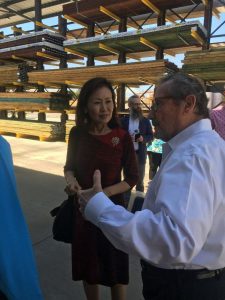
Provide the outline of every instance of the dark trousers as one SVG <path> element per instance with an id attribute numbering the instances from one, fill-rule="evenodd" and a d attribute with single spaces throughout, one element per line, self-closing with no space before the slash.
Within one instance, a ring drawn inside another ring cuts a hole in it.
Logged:
<path id="1" fill-rule="evenodd" d="M 153 179 L 154 175 L 156 174 L 157 170 L 161 163 L 162 155 L 161 153 L 149 152 L 151 151 L 147 152 L 149 160 L 149 179 Z"/>
<path id="2" fill-rule="evenodd" d="M 168 270 L 157 268 L 150 266 L 142 261 L 141 263 L 142 267 L 143 295 L 145 300 L 225 300 L 225 270 L 222 271 L 215 276 L 207 278 L 207 272 L 211 273 L 207 270 L 199 271 L 201 270 Z M 203 278 L 197 274 L 203 274 Z M 200 277 L 201 279 L 197 278 Z"/>
<path id="3" fill-rule="evenodd" d="M 0 300 L 7 300 L 6 296 L 0 291 Z"/>
<path id="4" fill-rule="evenodd" d="M 139 177 L 138 181 L 136 185 L 136 191 L 144 192 L 144 184 L 145 168 L 145 162 L 144 162 L 139 158 L 138 151 L 136 151 L 136 155 L 138 166 L 138 173 Z"/>

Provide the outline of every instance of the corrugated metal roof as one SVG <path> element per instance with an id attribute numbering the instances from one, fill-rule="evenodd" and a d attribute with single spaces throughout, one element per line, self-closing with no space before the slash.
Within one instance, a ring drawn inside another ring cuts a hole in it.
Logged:
<path id="1" fill-rule="evenodd" d="M 34 7 L 36 2 L 33 0 L 0 0 L 0 28 L 8 27 L 13 25 L 25 23 L 30 21 L 34 21 L 35 13 Z M 42 12 L 42 17 L 43 19 L 61 14 L 62 10 L 62 6 L 67 3 L 72 1 L 64 0 L 61 1 L 57 0 L 41 0 Z"/>

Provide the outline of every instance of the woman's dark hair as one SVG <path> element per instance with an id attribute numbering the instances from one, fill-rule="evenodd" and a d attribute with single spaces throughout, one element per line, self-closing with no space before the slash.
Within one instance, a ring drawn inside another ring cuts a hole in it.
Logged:
<path id="1" fill-rule="evenodd" d="M 113 88 L 111 84 L 107 79 L 99 77 L 97 77 L 89 80 L 85 83 L 81 89 L 78 99 L 77 107 L 76 112 L 76 125 L 79 127 L 85 128 L 89 128 L 90 122 L 91 121 L 86 111 L 88 102 L 89 99 L 94 92 L 100 88 L 105 87 L 109 89 L 111 91 L 114 108 L 113 107 L 112 117 L 108 124 L 109 128 L 114 128 L 119 126 L 118 119 L 116 111 L 115 93 Z"/>
<path id="2" fill-rule="evenodd" d="M 209 112 L 207 107 L 208 101 L 208 99 L 206 93 L 204 84 L 200 81 L 200 79 L 194 76 L 186 74 L 181 72 L 176 72 L 178 73 L 171 74 L 164 77 L 160 80 L 159 84 L 161 84 L 168 81 L 172 81 L 169 87 L 169 92 L 170 96 L 174 99 L 174 101 L 178 103 L 184 99 L 189 95 L 195 95 L 196 99 L 196 114 L 203 116 L 204 118 L 208 118 L 209 116 Z"/>

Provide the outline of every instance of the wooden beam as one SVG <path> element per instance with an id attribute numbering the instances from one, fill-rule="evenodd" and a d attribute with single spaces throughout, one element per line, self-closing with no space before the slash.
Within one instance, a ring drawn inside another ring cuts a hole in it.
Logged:
<path id="1" fill-rule="evenodd" d="M 55 62 L 51 61 L 44 62 L 45 65 L 47 65 L 59 66 L 59 62 L 60 64 L 59 60 L 58 62 L 54 61 Z"/>
<path id="2" fill-rule="evenodd" d="M 0 38 L 5 38 L 5 35 L 1 33 L 0 34 Z"/>
<path id="3" fill-rule="evenodd" d="M 135 60 L 140 61 L 140 58 L 134 54 L 126 53 L 126 57 L 130 59 L 134 59 Z"/>
<path id="4" fill-rule="evenodd" d="M 85 23 L 72 17 L 68 15 L 63 15 L 64 18 L 80 25 L 86 28 L 88 28 L 88 24 Z M 100 34 L 104 33 L 102 31 L 95 28 L 94 30 L 96 33 Z"/>
<path id="5" fill-rule="evenodd" d="M 161 48 L 148 40 L 142 37 L 140 39 L 140 43 L 141 43 L 147 46 L 151 49 L 157 50 L 156 51 L 160 49 Z M 164 53 L 171 56 L 175 56 L 175 53 L 171 52 L 173 51 L 167 50 L 164 49 Z"/>
<path id="6" fill-rule="evenodd" d="M 36 61 L 34 60 L 21 57 L 14 55 L 12 55 L 11 58 L 15 60 L 20 60 L 28 62 L 36 63 Z"/>
<path id="7" fill-rule="evenodd" d="M 37 21 L 35 21 L 35 24 L 40 27 L 48 29 L 57 33 L 60 33 L 59 30 L 56 29 L 50 26 L 46 25 L 41 22 Z"/>
<path id="8" fill-rule="evenodd" d="M 208 4 L 208 0 L 201 0 L 201 1 L 206 7 Z"/>
<path id="9" fill-rule="evenodd" d="M 176 22 L 170 17 L 166 16 L 165 19 L 170 22 L 174 24 L 176 24 Z"/>
<path id="10" fill-rule="evenodd" d="M 214 8 L 212 12 L 214 16 L 218 19 L 220 19 L 220 13 L 218 9 L 216 8 Z"/>
<path id="11" fill-rule="evenodd" d="M 220 13 L 217 8 L 213 8 L 212 12 L 214 16 L 218 19 L 220 19 Z M 209 1 L 207 0 L 201 0 L 204 5 L 207 6 L 209 5 Z"/>
<path id="12" fill-rule="evenodd" d="M 139 81 L 147 84 L 150 85 L 153 83 L 151 82 L 150 82 L 147 80 L 141 77 L 139 77 L 138 80 Z"/>
<path id="13" fill-rule="evenodd" d="M 118 22 L 121 22 L 121 18 L 113 13 L 113 12 L 110 11 L 106 8 L 102 6 L 100 6 L 99 9 L 99 11 L 110 17 Z"/>
<path id="14" fill-rule="evenodd" d="M 67 34 L 66 32 L 66 37 L 68 38 L 72 38 L 76 39 L 76 37 L 72 34 L 68 32 Z"/>
<path id="15" fill-rule="evenodd" d="M 58 84 L 49 82 L 40 81 L 37 81 L 38 86 L 39 85 L 53 87 L 59 87 L 62 85 Z"/>
<path id="16" fill-rule="evenodd" d="M 78 24 L 86 28 L 89 26 L 85 23 L 70 16 L 65 14 L 66 15 L 63 15 L 64 18 Z"/>
<path id="17" fill-rule="evenodd" d="M 159 50 L 159 46 L 156 45 L 145 38 L 141 37 L 140 36 L 140 41 L 139 39 L 140 43 L 141 43 L 150 48 L 150 49 Z"/>
<path id="18" fill-rule="evenodd" d="M 69 63 L 72 63 L 81 65 L 85 65 L 86 64 L 82 61 L 80 61 L 75 59 L 71 59 L 66 61 Z"/>
<path id="19" fill-rule="evenodd" d="M 152 3 L 150 2 L 152 1 L 146 0 L 141 0 L 141 2 L 149 8 L 158 15 L 160 14 L 160 9 L 157 7 Z M 174 20 L 169 17 L 166 16 L 165 18 L 167 18 L 165 19 L 172 23 L 176 23 Z"/>
<path id="20" fill-rule="evenodd" d="M 141 0 L 141 2 L 149 8 L 158 15 L 159 13 L 160 15 L 160 10 L 152 3 L 148 0 Z"/>
<path id="21" fill-rule="evenodd" d="M 25 34 L 27 34 L 27 32 L 21 29 L 16 27 L 17 26 L 13 26 L 12 25 L 11 30 L 13 30 L 13 32 L 17 32 Z"/>
<path id="22" fill-rule="evenodd" d="M 109 58 L 103 57 L 105 58 L 99 57 L 95 57 L 95 60 L 97 60 L 102 62 L 111 63 L 111 59 Z"/>
<path id="23" fill-rule="evenodd" d="M 203 45 L 205 42 L 203 39 L 198 33 L 196 29 L 191 29 L 191 36 L 198 41 L 200 45 Z"/>
<path id="24" fill-rule="evenodd" d="M 87 58 L 88 55 L 87 55 L 75 50 L 67 48 L 64 48 L 64 51 L 67 52 L 68 52 L 81 57 L 83 58 Z"/>
<path id="25" fill-rule="evenodd" d="M 48 59 L 57 61 L 60 59 L 58 58 L 57 58 L 51 55 L 43 53 L 44 52 L 38 52 L 40 51 L 36 52 L 36 55 L 39 57 L 47 58 Z"/>
<path id="26" fill-rule="evenodd" d="M 120 53 L 121 52 L 117 50 L 106 45 L 102 43 L 99 43 L 99 48 L 107 51 L 114 54 L 119 55 Z M 140 59 L 140 58 L 134 55 L 129 53 L 129 54 L 126 53 L 127 58 L 134 59 L 139 61 Z"/>
<path id="27" fill-rule="evenodd" d="M 120 52 L 119 51 L 108 46 L 102 43 L 99 43 L 98 45 L 100 49 L 102 49 L 106 51 L 114 54 L 119 55 Z"/>
<path id="28" fill-rule="evenodd" d="M 11 84 L 18 86 L 24 86 L 24 84 L 20 82 L 14 82 Z"/>
<path id="29" fill-rule="evenodd" d="M 74 81 L 66 80 L 65 79 L 65 84 L 67 85 L 71 85 L 80 86 L 82 85 Z"/>

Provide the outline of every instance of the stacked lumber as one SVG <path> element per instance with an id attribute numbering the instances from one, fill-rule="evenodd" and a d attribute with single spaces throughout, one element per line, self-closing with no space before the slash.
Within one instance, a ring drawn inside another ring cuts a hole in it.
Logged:
<path id="1" fill-rule="evenodd" d="M 127 55 L 131 53 L 143 52 L 159 48 L 168 49 L 180 48 L 188 46 L 201 46 L 204 42 L 206 38 L 206 31 L 199 21 L 184 22 L 185 23 L 160 26 L 153 28 L 148 28 L 139 30 L 123 32 L 105 35 L 100 35 L 92 37 L 77 39 L 71 39 L 64 42 L 64 46 L 83 55 L 93 54 L 95 56 L 105 56 L 120 52 L 125 51 Z"/>
<path id="2" fill-rule="evenodd" d="M 157 82 L 164 74 L 179 71 L 175 64 L 172 63 L 167 60 L 157 60 L 153 61 L 136 63 L 109 65 L 87 67 L 71 68 L 59 70 L 34 71 L 28 73 L 28 82 L 34 84 L 39 81 L 43 81 L 47 84 L 54 83 L 63 84 L 69 81 L 73 81 L 76 85 L 81 85 L 88 80 L 94 77 L 105 77 L 109 80 L 114 84 L 124 83 L 131 84 L 152 84 Z"/>
<path id="3" fill-rule="evenodd" d="M 113 14 L 120 17 L 120 18 L 137 16 L 139 15 L 150 14 L 154 12 L 150 7 L 147 2 L 136 0 L 122 0 L 124 1 L 112 0 L 103 1 L 101 0 L 86 0 L 84 1 L 74 1 L 70 3 L 63 5 L 63 15 L 68 15 L 76 20 L 80 23 L 92 24 L 92 22 L 98 22 L 98 23 L 110 21 L 112 20 L 112 17 L 102 12 L 101 7 L 102 5 Z M 172 0 L 168 1 L 164 0 L 151 0 L 152 7 L 157 7 L 159 11 L 163 11 L 167 9 L 171 9 L 181 7 L 200 4 L 202 0 L 189 1 L 191 0 Z"/>
<path id="4" fill-rule="evenodd" d="M 27 77 L 27 72 L 33 70 L 33 67 L 28 65 L 27 63 L 21 63 L 17 65 L 6 65 L 0 66 L 0 86 L 4 86 L 11 85 L 21 82 L 26 82 L 28 78 Z"/>
<path id="5" fill-rule="evenodd" d="M 3 93 L 3 91 L 0 95 L 0 110 L 21 110 L 28 111 L 51 110 L 63 110 L 69 108 L 69 97 L 60 93 L 48 92 L 18 92 L 12 93 L 14 92 Z"/>
<path id="6" fill-rule="evenodd" d="M 48 30 L 43 30 L 36 32 L 28 33 L 16 36 L 10 37 L 5 38 L 0 40 L 0 49 L 2 49 L 14 47 L 21 45 L 28 45 L 34 43 L 46 41 L 47 42 L 52 43 L 56 45 L 62 46 L 65 38 L 62 36 L 58 34 Z"/>
<path id="7" fill-rule="evenodd" d="M 18 70 L 18 66 L 1 66 L 0 69 L 0 86 L 4 86 L 8 84 L 12 84 L 13 82 L 17 82 L 18 80 L 18 74 L 17 76 Z"/>
<path id="8" fill-rule="evenodd" d="M 69 136 L 70 131 L 73 126 L 75 126 L 75 121 L 73 120 L 67 120 L 66 123 L 65 138 L 66 142 L 68 142 Z"/>
<path id="9" fill-rule="evenodd" d="M 187 52 L 183 61 L 183 65 L 182 70 L 187 73 L 195 75 L 199 77 L 204 80 L 211 81 L 224 80 L 225 78 L 225 47 L 220 47 L 208 50 L 196 51 L 191 51 Z"/>
<path id="10" fill-rule="evenodd" d="M 46 60 L 46 56 L 47 54 L 56 58 L 66 57 L 66 53 L 63 48 L 63 43 L 64 37 L 59 34 L 52 32 L 48 30 L 42 30 L 44 31 L 35 32 L 21 35 L 0 40 L 0 54 L 1 58 L 5 59 L 9 59 L 13 57 L 13 56 L 25 58 L 35 58 L 39 57 L 40 53 L 46 55 L 41 57 Z"/>
<path id="11" fill-rule="evenodd" d="M 41 123 L 33 121 L 26 121 L 4 120 L 0 120 L 0 134 L 15 134 L 17 138 L 18 137 L 29 137 L 31 136 L 38 137 L 40 141 L 47 141 L 64 140 L 65 134 L 65 127 L 63 124 L 56 122 L 49 122 Z"/>

